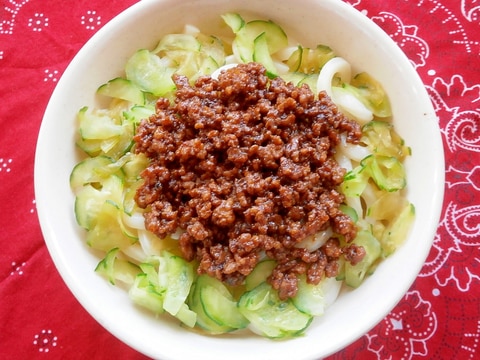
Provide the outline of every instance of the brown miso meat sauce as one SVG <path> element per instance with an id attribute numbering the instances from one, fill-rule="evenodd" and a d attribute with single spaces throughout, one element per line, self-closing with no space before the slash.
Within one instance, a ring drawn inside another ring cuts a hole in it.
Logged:
<path id="1" fill-rule="evenodd" d="M 277 290 L 282 300 L 296 295 L 298 275 L 305 274 L 309 283 L 316 284 L 325 276 L 332 277 L 338 274 L 338 260 L 341 256 L 353 263 L 360 261 L 365 253 L 363 248 L 349 243 L 356 237 L 356 225 L 338 208 L 345 198 L 336 190 L 346 173 L 333 158 L 341 134 L 345 133 L 349 142 L 358 143 L 362 132 L 358 124 L 343 115 L 323 91 L 316 97 L 307 86 L 297 87 L 278 78 L 270 80 L 261 64 L 249 63 L 222 72 L 217 79 L 204 76 L 191 85 L 186 77 L 175 75 L 174 80 L 177 88 L 175 101 L 172 105 L 167 99 L 159 99 L 156 106 L 156 114 L 141 122 L 134 137 L 136 153 L 145 153 L 151 162 L 142 174 L 144 182 L 135 195 L 139 207 L 146 209 L 144 225 L 161 239 L 181 229 L 179 245 L 184 258 L 199 261 L 198 273 L 206 273 L 232 286 L 241 284 L 263 256 L 276 260 L 277 264 L 268 281 Z M 319 249 L 311 252 L 296 245 L 307 237 L 329 228 L 333 229 L 335 235 Z M 348 245 L 341 246 L 338 237 L 343 237 Z"/>

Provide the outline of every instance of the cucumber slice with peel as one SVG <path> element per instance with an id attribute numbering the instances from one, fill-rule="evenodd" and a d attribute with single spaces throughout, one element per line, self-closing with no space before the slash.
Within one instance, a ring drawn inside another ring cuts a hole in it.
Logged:
<path id="1" fill-rule="evenodd" d="M 205 312 L 203 303 L 202 303 L 200 295 L 202 290 L 204 286 L 207 286 L 210 281 L 208 275 L 201 275 L 197 277 L 196 281 L 193 286 L 187 301 L 189 308 L 197 314 L 196 323 L 202 329 L 211 334 L 221 334 L 233 331 L 236 329 L 231 326 L 225 325 L 221 325 L 215 321 Z"/>
<path id="2" fill-rule="evenodd" d="M 163 307 L 166 311 L 175 316 L 179 311 L 183 304 L 186 300 L 190 291 L 191 286 L 194 280 L 194 272 L 192 264 L 180 257 L 164 252 L 164 255 L 161 257 L 161 261 L 166 261 L 165 269 L 167 276 L 167 283 Z"/>
<path id="3" fill-rule="evenodd" d="M 415 219 L 415 208 L 413 204 L 407 203 L 402 209 L 399 213 L 397 217 L 388 225 L 383 234 L 380 240 L 382 247 L 383 255 L 388 256 L 392 254 L 402 243 L 406 238 L 409 231 Z"/>
<path id="4" fill-rule="evenodd" d="M 113 163 L 113 159 L 109 157 L 105 156 L 98 156 L 91 158 L 87 158 L 76 165 L 73 169 L 70 176 L 70 185 L 72 189 L 77 189 L 87 184 L 92 183 L 96 183 L 104 181 L 108 176 L 98 170 L 107 167 Z"/>
<path id="5" fill-rule="evenodd" d="M 267 36 L 266 32 L 263 32 L 254 40 L 253 61 L 260 63 L 265 67 L 268 78 L 274 78 L 278 76 L 278 71 L 269 51 Z"/>
<path id="6" fill-rule="evenodd" d="M 156 96 L 161 96 L 176 89 L 172 78 L 172 76 L 175 70 L 167 61 L 163 61 L 159 56 L 145 49 L 141 49 L 136 52 L 132 56 L 127 62 L 125 68 L 127 79 L 133 82 L 143 91 L 151 93 Z"/>
<path id="7" fill-rule="evenodd" d="M 215 279 L 211 278 L 207 279 L 200 290 L 200 299 L 204 311 L 206 315 L 220 326 L 225 326 L 236 329 L 241 329 L 246 327 L 249 322 L 238 310 L 237 303 L 223 283 Z"/>
<path id="8" fill-rule="evenodd" d="M 94 271 L 104 276 L 105 276 L 112 285 L 115 285 L 117 279 L 118 280 L 129 285 L 133 285 L 135 281 L 136 276 L 141 272 L 138 266 L 128 261 L 117 257 L 119 250 L 118 248 L 114 248 L 108 252 L 104 258 L 100 261 Z"/>
<path id="9" fill-rule="evenodd" d="M 232 45 L 232 51 L 241 62 L 246 63 L 257 60 L 254 59 L 255 48 L 254 41 L 263 33 L 265 33 L 265 41 L 266 45 L 266 49 L 264 49 L 262 44 L 262 52 L 265 51 L 270 55 L 271 55 L 284 48 L 288 45 L 288 39 L 286 34 L 282 28 L 272 21 L 258 20 L 250 21 L 246 23 L 238 14 L 230 14 L 224 14 L 223 19 L 236 35 Z M 257 54 L 257 58 L 265 58 L 265 56 Z"/>
<path id="10" fill-rule="evenodd" d="M 313 318 L 311 315 L 302 312 L 297 309 L 291 300 L 287 300 L 283 301 L 279 299 L 276 291 L 268 284 L 263 282 L 252 290 L 246 292 L 239 298 L 238 307 L 240 311 L 250 322 L 249 328 L 253 331 L 270 338 L 284 338 L 299 335 L 311 322 Z"/>
<path id="11" fill-rule="evenodd" d="M 103 95 L 128 101 L 134 104 L 141 105 L 145 105 L 145 95 L 143 91 L 131 81 L 123 78 L 115 78 L 100 86 L 97 91 L 97 94 Z"/>
<path id="12" fill-rule="evenodd" d="M 349 262 L 345 262 L 345 284 L 356 289 L 363 281 L 366 275 L 369 274 L 369 270 L 371 267 L 380 256 L 382 251 L 380 242 L 376 239 L 370 231 L 365 230 L 361 230 L 357 235 L 354 241 L 355 244 L 364 248 L 366 253 L 362 261 L 354 265 Z"/>
<path id="13" fill-rule="evenodd" d="M 338 281 L 334 278 L 323 278 L 318 285 L 306 283 L 306 276 L 300 276 L 298 283 L 298 291 L 295 297 L 292 298 L 293 304 L 301 311 L 313 316 L 319 316 L 323 315 L 326 308 L 334 302 L 340 290 L 342 282 Z"/>
<path id="14" fill-rule="evenodd" d="M 235 34 L 239 32 L 245 25 L 245 21 L 244 20 L 239 14 L 235 13 L 228 13 L 221 15 L 221 16 L 224 21 L 231 29 Z"/>
<path id="15" fill-rule="evenodd" d="M 258 263 L 248 276 L 246 277 L 245 282 L 245 286 L 247 291 L 251 290 L 267 280 L 268 277 L 272 272 L 276 265 L 276 261 L 269 259 L 262 261 Z"/>

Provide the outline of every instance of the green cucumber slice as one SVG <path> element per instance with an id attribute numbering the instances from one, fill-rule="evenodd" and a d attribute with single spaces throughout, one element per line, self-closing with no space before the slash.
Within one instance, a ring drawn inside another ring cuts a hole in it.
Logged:
<path id="1" fill-rule="evenodd" d="M 230 293 L 222 283 L 215 279 L 211 279 L 214 281 L 205 281 L 211 285 L 204 284 L 200 290 L 200 299 L 204 311 L 206 315 L 220 326 L 226 326 L 230 328 L 239 329 L 245 328 L 249 322 L 240 312 L 237 307 L 237 302 L 235 301 Z"/>
<path id="2" fill-rule="evenodd" d="M 91 158 L 87 158 L 76 165 L 73 169 L 70 176 L 70 185 L 72 189 L 77 189 L 87 184 L 92 183 L 103 182 L 107 177 L 102 171 L 98 171 L 98 169 L 106 168 L 113 163 L 113 159 L 109 157 L 105 156 L 99 156 Z"/>
<path id="3" fill-rule="evenodd" d="M 308 326 L 311 322 L 313 317 L 300 311 L 296 308 L 291 300 L 283 301 L 279 299 L 276 291 L 268 284 L 264 282 L 252 290 L 244 293 L 239 300 L 238 307 L 240 311 L 251 323 L 250 328 L 254 331 L 271 338 L 282 338 L 300 335 Z"/>
<path id="4" fill-rule="evenodd" d="M 370 149 L 377 154 L 387 156 L 393 156 L 401 160 L 405 159 L 405 157 L 411 154 L 411 149 L 406 146 L 404 140 L 396 133 L 392 124 L 390 122 L 374 120 L 369 122 L 362 127 L 362 132 L 363 134 L 362 141 L 367 144 Z"/>
<path id="5" fill-rule="evenodd" d="M 383 118 L 392 116 L 391 106 L 388 98 L 382 86 L 379 82 L 366 72 L 358 73 L 350 82 L 350 85 L 354 87 L 357 91 L 361 100 L 372 112 L 376 116 Z"/>
<path id="6" fill-rule="evenodd" d="M 100 261 L 94 271 L 105 277 L 114 286 L 117 279 L 124 283 L 129 285 L 133 285 L 135 281 L 136 276 L 141 272 L 138 266 L 128 261 L 117 257 L 119 250 L 118 248 L 114 248 L 108 252 L 104 258 Z"/>
<path id="7" fill-rule="evenodd" d="M 163 293 L 155 286 L 149 281 L 147 274 L 141 272 L 136 278 L 134 284 L 130 287 L 129 292 L 129 296 L 132 301 L 136 304 L 149 310 L 156 314 L 160 314 L 164 313 L 163 304 Z"/>
<path id="8" fill-rule="evenodd" d="M 367 167 L 372 178 L 378 187 L 379 189 L 389 191 L 389 192 L 403 189 L 406 185 L 406 173 L 403 165 L 396 157 L 380 156 L 369 155 L 361 161 L 361 165 Z"/>
<path id="9" fill-rule="evenodd" d="M 92 139 L 96 140 L 101 139 L 105 139 L 121 135 L 123 132 L 122 125 L 120 124 L 106 113 L 96 112 L 89 111 L 88 107 L 84 107 L 78 112 L 79 128 L 82 139 Z"/>
<path id="10" fill-rule="evenodd" d="M 246 277 L 245 282 L 245 286 L 247 291 L 251 290 L 267 280 L 268 277 L 272 272 L 276 265 L 276 261 L 269 259 L 262 261 L 258 263 L 248 276 Z"/>
<path id="11" fill-rule="evenodd" d="M 104 203 L 108 201 L 120 204 L 121 202 L 123 190 L 123 180 L 114 174 L 103 181 L 100 188 L 96 188 L 90 184 L 85 185 L 78 191 L 76 195 L 74 209 L 77 222 L 79 225 L 87 230 L 91 230 L 96 223 L 98 217 Z M 108 250 L 116 246 L 111 246 Z"/>
<path id="12" fill-rule="evenodd" d="M 255 51 L 254 46 L 254 41 L 263 33 L 265 33 L 265 41 L 267 44 L 268 53 L 271 55 L 284 48 L 288 45 L 288 39 L 286 34 L 282 28 L 272 21 L 257 20 L 253 20 L 241 27 L 235 32 L 236 36 L 232 44 L 232 49 L 234 53 L 242 62 L 247 63 L 253 61 L 255 61 L 253 56 Z"/>
<path id="13" fill-rule="evenodd" d="M 231 29 L 235 34 L 239 32 L 245 25 L 245 21 L 244 20 L 239 14 L 235 13 L 228 13 L 221 15 L 221 16 L 224 21 Z"/>
<path id="14" fill-rule="evenodd" d="M 165 268 L 168 283 L 166 287 L 164 302 L 163 306 L 166 311 L 175 316 L 178 312 L 187 298 L 192 284 L 194 280 L 194 272 L 192 264 L 180 257 L 164 252 L 164 253 L 160 260 L 166 262 Z"/>
<path id="15" fill-rule="evenodd" d="M 366 254 L 362 261 L 353 266 L 349 261 L 345 262 L 345 284 L 354 288 L 358 287 L 363 281 L 366 275 L 368 274 L 371 267 L 380 256 L 382 251 L 380 243 L 373 235 L 370 231 L 365 230 L 361 230 L 357 235 L 354 241 L 355 245 L 362 246 L 365 250 Z"/>
<path id="16" fill-rule="evenodd" d="M 203 288 L 209 284 L 210 280 L 208 275 L 199 275 L 196 280 L 192 287 L 190 294 L 187 300 L 187 303 L 192 311 L 193 311 L 197 314 L 196 323 L 202 329 L 211 334 L 221 334 L 233 331 L 235 328 L 225 325 L 221 325 L 216 322 L 209 317 L 206 313 L 202 304 L 200 295 Z"/>
<path id="17" fill-rule="evenodd" d="M 98 94 L 114 98 L 116 98 L 128 101 L 134 104 L 141 105 L 145 105 L 145 95 L 143 91 L 131 81 L 123 78 L 115 78 L 100 86 L 97 90 Z"/>
<path id="18" fill-rule="evenodd" d="M 172 77 L 175 69 L 167 65 L 170 65 L 162 61 L 159 56 L 156 55 L 145 49 L 141 49 L 136 52 L 132 56 L 127 62 L 125 68 L 127 79 L 135 83 L 143 91 L 151 93 L 156 96 L 161 96 L 176 89 Z"/>
<path id="19" fill-rule="evenodd" d="M 410 230 L 415 219 L 415 208 L 413 204 L 409 203 L 402 208 L 397 218 L 390 223 L 385 230 L 383 235 L 380 240 L 382 245 L 383 255 L 388 256 L 392 254 L 405 240 L 409 231 Z"/>
<path id="20" fill-rule="evenodd" d="M 103 251 L 108 251 L 113 248 L 116 247 L 123 249 L 133 244 L 136 240 L 136 239 L 126 235 L 123 229 L 119 225 L 118 220 L 121 215 L 121 210 L 110 201 L 105 201 L 101 207 L 95 219 L 95 224 L 91 230 L 87 232 L 86 241 L 91 248 Z"/>
<path id="21" fill-rule="evenodd" d="M 325 310 L 336 298 L 341 287 L 341 283 L 334 278 L 323 278 L 320 283 L 316 285 L 306 283 L 306 276 L 299 276 L 298 289 L 296 296 L 292 298 L 292 302 L 300 311 L 313 316 L 319 316 L 323 315 Z"/>
<path id="22" fill-rule="evenodd" d="M 268 41 L 266 32 L 263 32 L 254 40 L 253 61 L 260 63 L 265 67 L 268 78 L 274 78 L 278 76 L 278 72 L 275 64 L 270 54 L 269 49 Z"/>

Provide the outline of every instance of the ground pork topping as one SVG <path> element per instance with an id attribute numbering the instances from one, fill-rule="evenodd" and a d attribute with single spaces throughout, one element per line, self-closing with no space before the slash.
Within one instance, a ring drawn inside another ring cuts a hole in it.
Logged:
<path id="1" fill-rule="evenodd" d="M 186 77 L 175 74 L 174 79 L 177 89 L 174 104 L 163 98 L 158 100 L 156 114 L 140 123 L 134 138 L 136 152 L 146 154 L 150 160 L 149 166 L 142 174 L 145 183 L 137 190 L 136 199 L 139 206 L 145 209 L 145 224 L 147 229 L 162 238 L 181 230 L 179 244 L 184 258 L 199 261 L 198 272 L 208 274 L 231 285 L 240 285 L 263 256 L 277 260 L 277 265 L 268 280 L 277 291 L 282 300 L 296 295 L 298 275 L 305 274 L 309 283 L 317 284 L 324 276 L 336 276 L 338 269 L 338 259 L 345 254 L 346 261 L 359 262 L 365 253 L 362 248 L 350 243 L 356 235 L 356 225 L 338 208 L 345 198 L 336 190 L 346 173 L 333 158 L 341 133 L 345 134 L 349 142 L 357 143 L 362 135 L 359 125 L 339 112 L 328 96 L 322 91 L 317 98 L 307 86 L 297 87 L 278 78 L 270 80 L 261 64 L 251 63 L 241 65 L 222 72 L 218 78 L 200 77 L 192 86 Z M 334 236 L 318 249 L 311 251 L 297 246 L 302 240 L 328 228 L 333 228 Z M 347 245 L 341 248 L 339 236 L 346 240 Z"/>

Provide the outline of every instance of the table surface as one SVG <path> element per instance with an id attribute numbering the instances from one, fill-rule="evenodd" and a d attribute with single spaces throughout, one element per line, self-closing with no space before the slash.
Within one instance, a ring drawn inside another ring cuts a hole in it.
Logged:
<path id="1" fill-rule="evenodd" d="M 398 305 L 370 332 L 328 359 L 474 359 L 480 356 L 480 147 L 480 2 L 475 0 L 353 0 L 346 1 L 375 21 L 401 46 L 422 78 L 437 112 L 445 149 L 446 169 L 445 199 L 441 218 L 432 249 L 417 279 Z M 0 199 L 2 206 L 0 225 L 3 248 L 0 254 L 0 355 L 3 359 L 50 359 L 101 358 L 144 359 L 144 356 L 120 342 L 88 315 L 66 287 L 54 266 L 46 248 L 37 219 L 33 179 L 35 146 L 42 116 L 52 91 L 70 61 L 85 42 L 109 20 L 136 1 L 132 0 L 118 0 L 107 2 L 103 0 L 76 1 L 54 0 L 0 0 L 0 7 L 0 157 Z"/>

